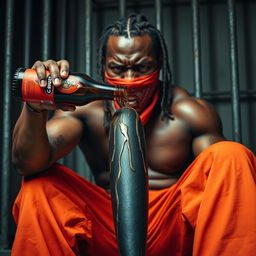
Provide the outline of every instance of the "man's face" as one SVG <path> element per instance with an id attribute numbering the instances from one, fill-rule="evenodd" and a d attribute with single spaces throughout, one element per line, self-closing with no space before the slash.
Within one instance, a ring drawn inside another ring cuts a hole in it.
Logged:
<path id="1" fill-rule="evenodd" d="M 152 73 L 158 66 L 154 52 L 153 47 L 152 40 L 148 34 L 141 36 L 137 36 L 129 38 L 125 38 L 124 36 L 110 36 L 108 42 L 106 53 L 105 70 L 109 76 L 127 79 L 130 79 L 146 75 Z"/>
<path id="2" fill-rule="evenodd" d="M 137 36 L 129 38 L 125 38 L 124 36 L 110 36 L 108 42 L 106 52 L 106 56 L 104 68 L 108 76 L 117 78 L 130 79 L 141 77 L 149 74 L 153 72 L 158 68 L 160 68 L 160 63 L 157 63 L 157 59 L 154 52 L 153 48 L 153 44 L 151 39 L 149 35 L 145 35 L 141 36 Z M 145 103 L 138 102 L 131 105 L 139 112 L 144 108 Z"/>

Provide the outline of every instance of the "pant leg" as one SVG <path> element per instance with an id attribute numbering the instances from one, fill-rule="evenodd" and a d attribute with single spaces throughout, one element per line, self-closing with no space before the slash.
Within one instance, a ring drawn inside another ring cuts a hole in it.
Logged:
<path id="1" fill-rule="evenodd" d="M 147 245 L 147 255 L 180 255 L 208 256 L 254 255 L 256 250 L 255 231 L 256 222 L 255 175 L 255 155 L 240 144 L 231 142 L 221 142 L 213 145 L 199 155 L 173 187 L 159 191 L 150 191 L 148 240 Z M 79 182 L 75 182 L 75 186 L 66 193 L 70 196 L 70 191 L 79 195 L 86 204 L 86 216 L 91 216 L 85 221 L 94 220 L 89 232 L 82 232 L 87 245 L 91 243 L 92 255 L 117 255 L 110 202 L 109 198 L 105 201 L 106 194 L 100 189 L 95 193 L 88 190 L 84 191 L 82 187 L 87 185 L 83 182 L 78 186 Z M 48 236 L 48 228 L 42 227 L 38 217 L 34 217 L 39 228 L 32 231 L 40 238 L 33 243 L 26 244 L 27 238 L 31 237 L 30 233 L 22 238 L 23 231 L 31 224 L 27 219 L 27 211 L 22 210 L 22 201 L 25 197 L 21 191 L 14 208 L 14 214 L 18 223 L 18 228 L 14 246 L 17 256 L 20 251 L 30 247 L 33 251 L 30 255 L 38 254 L 38 242 L 44 241 L 40 246 L 43 253 L 38 255 L 73 255 L 67 253 L 69 248 L 75 248 L 71 239 L 67 239 L 65 233 L 69 230 L 64 224 L 63 238 L 57 234 Z M 38 184 L 36 181 L 28 190 L 34 192 Z M 25 220 L 24 228 L 19 228 L 19 219 Z M 103 206 L 95 209 L 90 206 L 96 203 Z M 96 237 L 95 241 L 88 243 L 89 237 Z M 39 182 L 39 192 L 43 186 L 43 182 Z M 17 217 L 19 212 L 23 212 L 23 217 Z M 102 216 L 103 209 L 109 209 Z M 53 241 L 59 242 L 60 246 L 55 245 Z M 50 185 L 48 178 L 44 184 Z M 83 230 L 88 230 L 90 224 L 86 226 Z M 50 249 L 56 254 L 47 253 Z M 56 180 L 57 174 L 52 184 L 56 184 Z M 73 196 L 78 201 L 80 197 Z M 40 209 L 35 212 L 40 215 Z M 31 205 L 29 198 L 26 202 Z M 69 180 L 68 174 L 65 183 Z M 85 199 L 84 194 L 88 195 Z M 31 193 L 23 193 L 28 195 Z"/>
<path id="2" fill-rule="evenodd" d="M 256 162 L 254 154 L 245 147 L 240 144 L 232 142 L 220 142 L 211 146 L 199 155 L 187 169 L 175 185 L 169 188 L 162 190 L 149 192 L 149 219 L 147 249 L 147 255 L 154 256 L 170 255 L 171 256 L 187 256 L 191 255 L 198 256 L 252 256 L 256 255 Z"/>
<path id="3" fill-rule="evenodd" d="M 117 249 L 114 230 L 110 197 L 103 189 L 87 181 L 67 168 L 58 164 L 54 164 L 51 168 L 43 173 L 39 174 L 35 177 L 24 180 L 20 191 L 13 207 L 13 214 L 17 225 L 17 229 L 11 255 L 42 256 L 53 256 L 78 255 L 80 249 L 85 250 L 79 255 L 117 255 Z"/>
<path id="4" fill-rule="evenodd" d="M 240 256 L 251 256 L 256 255 L 256 162 L 254 154 L 241 144 L 232 142 L 220 142 L 211 146 L 198 157 L 190 167 L 180 184 L 182 211 L 183 218 L 190 224 L 194 231 L 193 252 L 193 256 L 200 256 L 204 255 L 211 256 L 229 256 L 233 255 Z"/>

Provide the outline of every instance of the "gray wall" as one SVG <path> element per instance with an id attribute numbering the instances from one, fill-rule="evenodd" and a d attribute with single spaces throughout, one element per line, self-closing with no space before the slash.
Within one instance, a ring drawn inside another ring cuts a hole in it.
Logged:
<path id="1" fill-rule="evenodd" d="M 85 1 L 80 0 L 66 1 L 48 1 L 50 8 L 43 17 L 44 0 L 31 1 L 31 11 L 25 14 L 25 4 L 29 2 L 14 0 L 13 29 L 13 42 L 11 54 L 12 63 L 10 69 L 12 73 L 19 66 L 30 66 L 38 59 L 42 60 L 46 58 L 56 59 L 65 58 L 70 60 L 72 71 L 85 72 Z M 212 1 L 200 1 L 200 5 L 202 60 L 202 82 L 204 95 L 214 106 L 220 115 L 223 122 L 224 134 L 229 140 L 233 140 L 231 102 L 231 81 L 227 10 L 226 1 Z M 256 23 L 256 1 L 237 1 L 236 5 L 238 46 L 239 77 L 240 85 L 242 129 L 242 143 L 251 149 L 255 151 L 256 142 L 255 127 L 256 99 L 256 74 L 255 70 L 256 64 L 256 35 L 255 31 Z M 169 52 L 169 58 L 173 72 L 173 83 L 186 89 L 193 94 L 194 90 L 194 80 L 192 34 L 192 15 L 190 1 L 163 1 L 163 31 Z M 91 65 L 92 71 L 90 75 L 97 79 L 96 61 L 98 40 L 100 33 L 105 26 L 119 17 L 117 1 L 94 0 L 92 15 L 92 60 Z M 1 35 L 0 46 L 1 50 L 0 64 L 1 100 L 3 96 L 3 86 L 10 86 L 4 83 L 4 62 L 6 45 L 4 39 L 6 32 L 6 7 L 8 0 L 2 0 L 0 4 L 0 23 Z M 155 9 L 153 0 L 149 1 L 129 1 L 127 13 L 136 12 L 144 13 L 153 24 L 155 24 Z M 89 178 L 91 177 L 85 170 L 86 163 L 77 149 L 63 162 Z M 20 178 L 11 169 L 10 184 L 10 210 L 20 185 Z M 20 104 L 11 100 L 10 114 L 11 130 L 20 112 Z M 49 19 L 49 29 L 48 38 L 43 44 L 43 26 L 47 24 L 46 20 L 47 14 Z M 9 234 L 11 243 L 16 228 L 10 216 L 10 225 Z M 29 28 L 30 36 L 26 31 L 26 17 L 30 17 Z M 0 127 L 3 127 L 3 112 L 0 111 Z M 220 92 L 220 96 L 216 97 L 208 96 L 213 92 Z M 25 39 L 27 34 L 28 44 L 27 49 Z M 66 30 L 60 31 L 63 24 Z M 62 9 L 66 2 L 66 11 Z M 3 153 L 1 140 L 1 157 Z"/>

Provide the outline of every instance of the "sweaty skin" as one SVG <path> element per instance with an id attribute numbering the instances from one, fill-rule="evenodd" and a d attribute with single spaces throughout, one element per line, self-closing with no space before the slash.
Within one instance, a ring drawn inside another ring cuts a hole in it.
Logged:
<path id="1" fill-rule="evenodd" d="M 47 112 L 37 113 L 31 112 L 25 105 L 16 124 L 13 134 L 13 163 L 21 175 L 28 175 L 45 169 L 60 158 L 70 152 L 75 146 L 79 145 L 94 175 L 96 183 L 107 190 L 109 189 L 108 136 L 103 126 L 103 102 L 97 101 L 76 109 L 66 106 L 60 106 L 41 104 L 30 104 L 38 110 L 53 109 L 57 110 L 52 119 L 47 121 Z M 174 120 L 161 120 L 159 103 L 156 107 L 149 121 L 144 127 L 145 131 L 149 170 L 149 189 L 159 189 L 168 187 L 174 184 L 182 173 L 199 153 L 215 142 L 225 140 L 222 134 L 222 127 L 221 122 L 213 107 L 203 100 L 190 96 L 187 91 L 176 86 L 172 86 L 173 94 L 173 100 L 170 107 Z M 161 57 L 155 56 L 151 38 L 147 35 L 128 38 L 121 36 L 109 36 L 104 68 L 108 75 L 114 77 L 129 79 L 146 75 L 161 67 Z M 45 62 L 37 61 L 33 66 L 36 70 L 41 81 L 41 86 L 45 86 L 45 69 L 49 70 L 53 77 L 55 86 L 60 86 L 60 78 L 66 78 L 70 69 L 69 64 L 66 60 L 57 61 L 50 60 Z M 142 109 L 139 101 L 134 107 L 139 113 Z M 73 110 L 67 112 L 61 110 Z"/>

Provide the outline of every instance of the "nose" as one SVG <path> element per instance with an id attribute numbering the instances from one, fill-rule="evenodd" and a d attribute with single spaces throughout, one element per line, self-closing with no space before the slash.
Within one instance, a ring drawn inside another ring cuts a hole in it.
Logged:
<path id="1" fill-rule="evenodd" d="M 124 74 L 124 79 L 130 80 L 137 77 L 136 72 L 135 72 L 131 69 L 127 69 L 127 70 Z"/>

